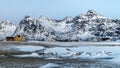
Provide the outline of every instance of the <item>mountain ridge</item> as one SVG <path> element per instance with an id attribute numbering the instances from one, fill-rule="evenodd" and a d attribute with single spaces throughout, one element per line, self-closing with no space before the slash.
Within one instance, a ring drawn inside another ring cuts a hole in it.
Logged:
<path id="1" fill-rule="evenodd" d="M 91 41 L 95 39 L 93 38 L 95 38 L 99 40 L 102 38 L 109 38 L 114 41 L 120 39 L 120 20 L 116 19 L 114 19 L 108 18 L 104 16 L 93 10 L 89 10 L 84 14 L 83 14 L 73 17 L 68 16 L 64 18 L 61 20 L 57 20 L 45 17 L 46 16 L 41 16 L 40 18 L 36 19 L 29 16 L 24 16 L 26 17 L 22 20 L 21 21 L 18 27 L 16 27 L 16 30 L 13 35 L 14 36 L 19 34 L 20 35 L 24 35 L 28 40 L 32 40 L 47 41 Z"/>

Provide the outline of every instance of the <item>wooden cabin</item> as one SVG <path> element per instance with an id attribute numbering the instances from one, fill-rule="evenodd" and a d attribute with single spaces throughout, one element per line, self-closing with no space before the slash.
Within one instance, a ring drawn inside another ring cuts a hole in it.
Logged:
<path id="1" fill-rule="evenodd" d="M 14 41 L 14 37 L 6 37 L 6 41 Z"/>
<path id="2" fill-rule="evenodd" d="M 21 35 L 17 35 L 14 37 L 14 41 L 25 41 L 25 37 Z"/>

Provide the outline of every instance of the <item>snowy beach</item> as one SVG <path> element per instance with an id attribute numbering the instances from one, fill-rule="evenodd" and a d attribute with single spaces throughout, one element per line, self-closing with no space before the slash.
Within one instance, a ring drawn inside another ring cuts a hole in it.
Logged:
<path id="1" fill-rule="evenodd" d="M 43 43 L 48 45 L 49 43 L 51 46 L 52 47 L 46 47 L 39 45 L 17 45 L 9 44 L 6 46 L 1 46 L 0 49 L 3 50 L 18 51 L 25 52 L 29 52 L 29 54 L 16 55 L 4 56 L 6 55 L 1 55 L 1 57 L 0 62 L 1 60 L 3 64 L 0 64 L 0 66 L 5 67 L 11 66 L 8 68 L 12 68 L 12 66 L 19 66 L 15 68 L 18 68 L 23 67 L 23 68 L 27 67 L 36 68 L 50 68 L 50 66 L 58 66 L 58 68 L 70 68 L 68 67 L 74 68 L 72 67 L 81 68 L 86 68 L 90 67 L 95 68 L 107 68 L 105 67 L 119 68 L 120 66 L 119 61 L 120 63 L 120 49 L 119 42 L 114 43 L 112 42 L 92 42 L 94 43 L 90 42 L 86 43 L 84 46 L 85 42 L 79 43 L 81 42 L 57 42 L 30 42 L 33 43 L 39 43 L 43 44 Z M 32 63 L 33 60 L 36 63 Z M 55 46 L 52 46 L 53 44 Z M 5 65 L 8 64 L 8 66 Z M 21 61 L 18 61 L 19 60 Z M 8 62 L 10 63 L 7 63 Z"/>

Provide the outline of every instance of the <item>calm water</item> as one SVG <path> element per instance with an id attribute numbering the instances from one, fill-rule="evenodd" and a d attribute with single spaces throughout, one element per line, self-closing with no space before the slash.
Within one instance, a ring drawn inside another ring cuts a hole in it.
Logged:
<path id="1" fill-rule="evenodd" d="M 48 67 L 51 68 L 120 68 L 120 65 L 115 64 L 111 63 L 106 60 L 89 60 L 85 59 L 87 60 L 79 59 L 71 59 L 57 60 L 53 60 L 47 59 L 47 60 L 39 58 L 14 58 L 9 57 L 5 58 L 0 58 L 0 68 L 41 68 L 41 67 L 46 65 L 50 63 L 51 63 L 59 65 L 59 67 Z"/>

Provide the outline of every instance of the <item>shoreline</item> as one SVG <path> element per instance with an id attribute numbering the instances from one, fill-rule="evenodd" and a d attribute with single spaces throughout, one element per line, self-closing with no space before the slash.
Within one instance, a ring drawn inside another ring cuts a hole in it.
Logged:
<path id="1" fill-rule="evenodd" d="M 27 45 L 38 46 L 51 47 L 68 47 L 81 46 L 120 46 L 120 42 L 119 41 L 115 41 L 109 42 L 111 41 L 107 42 L 56 42 L 42 41 L 31 41 L 23 42 L 19 41 L 21 42 L 13 41 L 0 41 L 0 46 L 13 45 L 18 46 L 19 45 L 23 46 L 24 45 L 29 46 Z"/>

